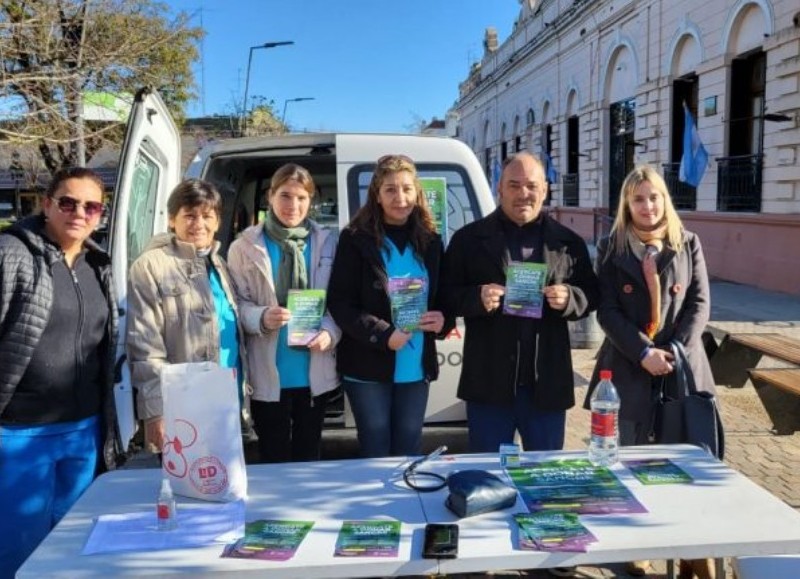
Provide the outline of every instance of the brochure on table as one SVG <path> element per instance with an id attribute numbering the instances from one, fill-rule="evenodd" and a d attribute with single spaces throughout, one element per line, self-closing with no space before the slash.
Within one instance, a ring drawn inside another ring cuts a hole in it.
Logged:
<path id="1" fill-rule="evenodd" d="M 520 549 L 526 550 L 585 552 L 589 544 L 597 541 L 596 537 L 581 523 L 577 514 L 573 513 L 543 511 L 535 513 L 516 513 L 514 518 L 518 526 L 519 538 L 518 545 Z"/>
<path id="2" fill-rule="evenodd" d="M 607 467 L 595 467 L 587 459 L 568 459 L 529 463 L 506 469 L 530 512 L 536 512 L 542 510 L 572 512 L 583 514 L 641 513 L 648 512 L 626 486 Z"/>
<path id="3" fill-rule="evenodd" d="M 308 533 L 314 525 L 313 521 L 257 520 L 246 524 L 244 537 L 224 548 L 223 557 L 284 561 L 291 559 Z"/>
<path id="4" fill-rule="evenodd" d="M 338 535 L 334 555 L 338 557 L 397 557 L 400 539 L 401 522 L 394 520 L 350 520 L 344 521 Z"/>
<path id="5" fill-rule="evenodd" d="M 636 479 L 644 485 L 653 485 L 672 484 L 691 483 L 693 480 L 691 476 L 671 461 L 667 459 L 645 459 L 641 460 L 626 460 L 621 463 L 631 471 Z"/>

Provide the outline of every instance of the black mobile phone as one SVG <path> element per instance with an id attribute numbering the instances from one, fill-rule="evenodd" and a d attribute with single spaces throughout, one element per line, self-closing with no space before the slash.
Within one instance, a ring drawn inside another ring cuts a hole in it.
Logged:
<path id="1" fill-rule="evenodd" d="M 428 523 L 425 528 L 423 558 L 456 558 L 458 550 L 459 526 L 454 524 Z"/>

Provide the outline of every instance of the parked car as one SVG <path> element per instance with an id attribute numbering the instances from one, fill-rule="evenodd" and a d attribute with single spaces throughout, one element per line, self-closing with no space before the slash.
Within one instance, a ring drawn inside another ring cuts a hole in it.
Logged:
<path id="1" fill-rule="evenodd" d="M 223 254 L 239 232 L 262 218 L 266 208 L 264 193 L 275 170 L 286 162 L 298 162 L 310 171 L 318 188 L 315 198 L 314 217 L 325 226 L 342 229 L 365 200 L 368 185 L 377 159 L 384 154 L 406 154 L 416 162 L 421 178 L 444 178 L 446 209 L 444 238 L 465 224 L 488 214 L 495 206 L 486 178 L 473 152 L 459 140 L 437 136 L 322 133 L 230 139 L 210 144 L 197 154 L 184 175 L 214 182 L 224 196 L 224 207 L 219 234 Z M 143 89 L 136 95 L 123 148 L 111 216 L 109 245 L 118 289 L 123 328 L 126 314 L 127 270 L 154 234 L 167 230 L 166 198 L 181 178 L 179 133 L 158 93 Z M 464 420 L 464 405 L 455 396 L 460 367 L 463 325 L 459 325 L 447 339 L 439 343 L 440 378 L 433 384 L 426 414 L 427 423 Z M 126 406 L 132 392 L 124 357 L 124 349 L 120 347 L 118 395 L 121 405 Z M 353 421 L 340 396 L 339 406 L 333 405 L 329 422 L 353 426 Z"/>

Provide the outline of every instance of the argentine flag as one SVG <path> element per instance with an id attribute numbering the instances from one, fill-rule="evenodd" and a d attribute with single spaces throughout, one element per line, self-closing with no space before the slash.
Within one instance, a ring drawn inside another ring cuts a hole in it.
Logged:
<path id="1" fill-rule="evenodd" d="M 683 153 L 681 159 L 679 171 L 679 180 L 692 186 L 697 187 L 702 179 L 708 163 L 708 154 L 700 139 L 695 123 L 690 111 L 685 102 L 683 104 L 685 119 L 685 123 L 683 141 Z"/>
<path id="2" fill-rule="evenodd" d="M 558 178 L 558 173 L 555 167 L 551 157 L 545 150 L 542 150 L 542 160 L 544 161 L 545 169 L 545 178 L 549 184 L 553 184 L 557 182 Z"/>

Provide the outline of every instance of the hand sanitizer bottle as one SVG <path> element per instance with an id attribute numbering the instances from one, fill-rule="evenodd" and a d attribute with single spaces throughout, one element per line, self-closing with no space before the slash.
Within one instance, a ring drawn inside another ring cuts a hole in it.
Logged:
<path id="1" fill-rule="evenodd" d="M 158 530 L 171 530 L 175 528 L 177 524 L 176 502 L 173 494 L 169 480 L 165 478 L 162 481 L 161 487 L 157 502 L 157 526 Z"/>

